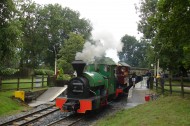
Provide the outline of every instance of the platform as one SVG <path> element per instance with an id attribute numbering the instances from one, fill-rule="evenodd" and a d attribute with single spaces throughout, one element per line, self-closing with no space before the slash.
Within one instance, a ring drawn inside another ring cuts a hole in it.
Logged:
<path id="1" fill-rule="evenodd" d="M 144 80 L 140 82 L 136 84 L 135 83 L 135 88 L 131 87 L 131 89 L 129 91 L 127 106 L 126 108 L 130 108 L 146 102 L 145 100 L 145 96 L 146 94 L 150 94 L 150 90 L 146 88 L 146 79 L 142 79 Z M 55 102 L 51 102 L 55 100 L 55 98 L 62 94 L 66 89 L 68 87 L 66 86 L 63 87 L 52 87 L 50 88 L 35 100 L 28 104 L 29 106 L 33 107 L 38 106 L 42 104 L 55 104 Z"/>
<path id="2" fill-rule="evenodd" d="M 135 88 L 131 87 L 131 89 L 129 91 L 128 100 L 126 108 L 131 108 L 136 106 L 140 104 L 146 103 L 145 98 L 145 96 L 146 94 L 150 94 L 150 90 L 147 88 L 146 87 L 146 79 L 144 79 L 144 80 L 136 84 L 135 83 Z"/>
<path id="3" fill-rule="evenodd" d="M 38 106 L 42 104 L 56 104 L 53 102 L 51 102 L 55 100 L 55 98 L 62 94 L 67 88 L 66 84 L 64 87 L 52 87 L 50 88 L 36 99 L 37 100 L 33 100 L 32 102 L 28 104 L 31 108 L 32 107 Z"/>

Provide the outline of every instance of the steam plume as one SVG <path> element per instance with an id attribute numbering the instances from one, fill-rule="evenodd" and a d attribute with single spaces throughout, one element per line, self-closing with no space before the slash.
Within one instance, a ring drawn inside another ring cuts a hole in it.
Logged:
<path id="1" fill-rule="evenodd" d="M 92 39 L 95 41 L 92 43 L 87 41 L 84 45 L 84 47 L 82 51 L 83 52 L 77 52 L 75 59 L 78 60 L 82 60 L 88 63 L 91 62 L 95 61 L 95 57 L 102 57 L 106 55 L 106 51 L 109 53 L 109 52 L 113 53 L 115 51 L 107 51 L 111 49 L 112 50 L 116 50 L 115 53 L 116 53 L 122 50 L 123 45 L 124 44 L 119 41 L 116 41 L 116 40 L 110 33 L 106 32 L 99 32 L 94 34 Z M 113 59 L 114 58 L 109 56 L 115 56 L 113 55 L 117 56 L 117 54 L 109 54 L 106 56 L 108 56 L 114 60 L 116 63 L 117 61 Z"/>

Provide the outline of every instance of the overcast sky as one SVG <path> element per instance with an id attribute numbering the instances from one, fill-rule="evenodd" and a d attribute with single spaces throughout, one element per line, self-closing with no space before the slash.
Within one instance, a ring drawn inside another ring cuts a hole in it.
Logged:
<path id="1" fill-rule="evenodd" d="M 134 3 L 139 4 L 139 0 L 33 0 L 37 3 L 42 4 L 47 4 L 52 3 L 50 4 L 58 3 L 62 5 L 64 7 L 68 7 L 74 10 L 79 11 L 82 17 L 89 19 L 92 22 L 94 30 L 93 32 L 100 32 L 105 31 L 111 33 L 118 41 L 123 36 L 126 34 L 139 38 L 141 36 L 138 34 L 137 27 L 137 23 L 139 19 L 135 9 Z"/>
<path id="2" fill-rule="evenodd" d="M 106 42 L 110 43 L 112 38 L 112 42 L 116 43 L 115 45 L 108 47 L 112 50 L 107 51 L 107 55 L 106 56 L 110 57 L 116 61 L 116 62 L 119 60 L 117 55 L 118 49 L 114 48 L 115 47 L 121 45 L 120 40 L 125 34 L 127 34 L 133 36 L 135 36 L 138 40 L 140 37 L 139 33 L 138 35 L 137 27 L 137 23 L 139 19 L 137 13 L 136 15 L 135 4 L 137 4 L 138 5 L 140 0 L 33 0 L 37 3 L 40 4 L 53 4 L 58 3 L 64 7 L 69 7 L 69 8 L 79 12 L 81 16 L 81 18 L 85 18 L 90 20 L 93 26 L 93 36 L 102 35 L 100 34 L 108 36 L 105 39 L 105 36 L 102 36 L 103 39 L 104 37 Z"/>

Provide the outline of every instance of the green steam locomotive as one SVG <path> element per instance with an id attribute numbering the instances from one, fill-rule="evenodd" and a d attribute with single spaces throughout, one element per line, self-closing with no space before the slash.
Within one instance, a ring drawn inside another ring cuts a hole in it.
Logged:
<path id="1" fill-rule="evenodd" d="M 72 61 L 72 65 L 74 69 L 77 73 L 77 77 L 72 78 L 69 83 L 67 89 L 67 95 L 64 97 L 60 97 L 56 98 L 56 106 L 59 107 L 62 111 L 71 112 L 69 111 L 74 111 L 78 113 L 86 113 L 87 111 L 91 111 L 107 105 L 109 101 L 113 100 L 113 99 L 118 97 L 120 94 L 127 93 L 132 86 L 133 85 L 132 78 L 132 77 L 129 72 L 131 67 L 127 66 L 111 64 L 93 64 L 85 65 L 87 64 L 80 60 Z M 139 82 L 141 79 L 138 77 L 136 77 L 135 83 Z"/>

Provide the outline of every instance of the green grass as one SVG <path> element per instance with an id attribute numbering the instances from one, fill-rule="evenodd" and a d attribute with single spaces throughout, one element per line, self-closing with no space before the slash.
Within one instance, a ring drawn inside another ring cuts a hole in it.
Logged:
<path id="1" fill-rule="evenodd" d="M 190 125 L 190 99 L 187 99 L 189 98 L 184 99 L 178 96 L 169 96 L 165 97 L 160 97 L 158 100 L 149 102 L 127 110 L 122 110 L 113 115 L 107 117 L 99 121 L 94 125 L 97 126 L 185 126 Z"/>
<path id="2" fill-rule="evenodd" d="M 12 99 L 13 93 L 15 92 L 11 91 L 7 91 L 5 92 L 0 92 L 0 109 L 1 107 L 0 112 L 0 116 L 8 115 L 13 114 L 19 111 L 26 109 L 28 107 L 24 106 L 20 101 L 19 103 L 19 100 Z"/>
<path id="3" fill-rule="evenodd" d="M 179 81 L 172 81 L 171 84 L 173 86 L 181 86 L 181 82 Z M 190 85 L 190 82 L 183 82 L 183 85 L 188 85 L 186 86 Z M 167 81 L 166 80 L 165 85 L 169 85 L 169 82 Z"/>
<path id="4" fill-rule="evenodd" d="M 13 95 L 14 97 L 14 91 L 1 91 L 0 94 L 0 116 L 8 115 L 19 112 L 23 110 L 27 109 L 29 108 L 25 106 L 27 105 L 25 105 L 20 101 L 12 98 Z M 8 89 L 17 89 L 17 85 L 18 79 L 11 79 L 7 80 L 3 80 L 2 83 L 2 87 L 1 87 L 3 90 Z M 31 90 L 32 86 L 32 84 L 30 82 L 32 82 L 32 79 L 30 78 L 26 79 L 20 79 L 20 83 L 19 88 L 28 88 L 24 90 L 26 91 L 27 90 Z M 43 88 L 35 88 L 36 81 L 35 77 L 33 81 L 34 83 L 34 89 L 31 91 L 40 90 Z M 44 87 L 47 87 L 47 82 L 44 82 Z M 47 81 L 47 78 L 44 78 L 44 81 Z M 30 83 L 23 83 L 25 82 L 29 82 Z M 6 83 L 10 83 L 11 84 L 6 84 Z M 23 89 L 19 89 L 21 90 Z M 42 86 L 42 83 L 41 84 Z"/>
<path id="5" fill-rule="evenodd" d="M 13 98 L 14 94 L 14 91 L 6 91 L 4 92 L 0 92 L 0 116 L 4 116 L 17 113 L 27 109 L 30 109 L 27 105 L 20 101 L 20 100 Z M 33 90 L 30 91 L 36 91 L 40 90 L 47 89 L 47 87 L 45 88 L 37 88 Z M 25 91 L 27 91 L 26 89 Z"/>

